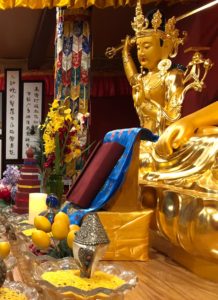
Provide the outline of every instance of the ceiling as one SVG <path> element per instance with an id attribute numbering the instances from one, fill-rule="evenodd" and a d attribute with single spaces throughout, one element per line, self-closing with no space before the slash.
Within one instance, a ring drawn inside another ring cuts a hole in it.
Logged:
<path id="1" fill-rule="evenodd" d="M 55 9 L 33 10 L 26 8 L 13 8 L 15 9 L 1 10 L 0 13 L 0 34 L 1 38 L 0 47 L 0 59 L 1 71 L 3 67 L 21 67 L 24 69 L 48 69 L 52 68 L 54 56 L 54 46 L 55 24 Z"/>
<path id="2" fill-rule="evenodd" d="M 0 71 L 3 72 L 4 68 L 14 68 L 18 67 L 24 70 L 53 70 L 54 61 L 55 14 L 55 9 L 32 10 L 27 8 L 13 8 L 15 9 L 0 10 Z M 93 37 L 93 58 L 97 63 L 103 59 L 105 49 L 109 46 L 113 46 L 119 44 L 121 39 L 127 34 L 132 34 L 130 23 L 134 15 L 134 7 L 126 7 L 99 9 L 92 6 L 91 15 L 91 29 Z M 164 6 L 172 10 L 176 11 L 176 15 L 180 15 L 184 11 L 188 11 L 201 5 L 210 2 L 205 0 L 180 0 L 176 1 L 172 0 L 167 0 L 155 2 L 158 7 Z M 154 2 L 144 6 L 147 9 L 154 7 Z"/>

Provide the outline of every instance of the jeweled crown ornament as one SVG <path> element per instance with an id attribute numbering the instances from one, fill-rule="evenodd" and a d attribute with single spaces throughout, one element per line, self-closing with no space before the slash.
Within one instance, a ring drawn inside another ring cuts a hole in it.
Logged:
<path id="1" fill-rule="evenodd" d="M 95 269 L 98 262 L 103 256 L 109 243 L 109 240 L 102 224 L 97 214 L 95 213 L 91 213 L 86 216 L 81 226 L 80 230 L 76 232 L 75 237 L 73 244 L 73 252 L 75 261 L 80 269 L 80 276 L 90 278 L 94 272 Z"/>
<path id="2" fill-rule="evenodd" d="M 175 57 L 177 54 L 179 45 L 184 43 L 184 41 L 187 35 L 186 32 L 183 32 L 183 37 L 179 37 L 179 30 L 175 28 L 176 23 L 176 19 L 174 16 L 167 21 L 165 25 L 165 31 L 161 30 L 161 26 L 163 22 L 162 17 L 162 15 L 158 9 L 154 14 L 152 19 L 150 23 L 147 18 L 144 17 L 141 4 L 141 0 L 137 1 L 135 16 L 133 22 L 131 23 L 132 27 L 135 32 L 135 37 L 137 38 L 147 36 L 157 35 L 162 39 L 171 41 L 173 48 L 173 50 L 169 57 Z"/>

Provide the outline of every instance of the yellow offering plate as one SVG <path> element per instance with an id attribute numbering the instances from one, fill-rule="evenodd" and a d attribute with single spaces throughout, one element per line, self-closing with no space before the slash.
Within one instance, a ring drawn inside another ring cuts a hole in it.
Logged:
<path id="1" fill-rule="evenodd" d="M 65 258 L 58 261 L 49 261 L 37 265 L 33 273 L 34 274 L 34 278 L 40 285 L 44 289 L 55 291 L 55 299 L 63 299 L 63 293 L 68 296 L 72 295 L 76 299 L 96 299 L 95 295 L 99 299 L 123 299 L 123 294 L 128 290 L 136 286 L 137 280 L 135 273 L 133 272 L 122 269 L 118 264 L 100 263 L 98 269 L 91 278 L 81 278 L 79 269 L 72 258 Z M 118 295 L 122 297 L 117 297 Z"/>
<path id="2" fill-rule="evenodd" d="M 9 281 L 5 281 L 3 286 L 1 287 L 0 288 L 0 299 L 9 300 L 38 300 L 39 298 L 38 292 L 33 288 L 31 288 L 24 284 L 20 282 Z"/>

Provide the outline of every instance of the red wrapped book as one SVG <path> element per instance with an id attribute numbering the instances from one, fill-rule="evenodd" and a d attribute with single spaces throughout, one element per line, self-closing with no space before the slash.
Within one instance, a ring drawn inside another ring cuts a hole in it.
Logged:
<path id="1" fill-rule="evenodd" d="M 67 200 L 78 206 L 82 208 L 88 208 L 95 197 L 100 190 L 109 175 L 124 151 L 125 147 L 118 143 L 114 142 L 98 144 L 91 154 L 82 171 L 75 182 L 72 186 L 67 194 Z"/>

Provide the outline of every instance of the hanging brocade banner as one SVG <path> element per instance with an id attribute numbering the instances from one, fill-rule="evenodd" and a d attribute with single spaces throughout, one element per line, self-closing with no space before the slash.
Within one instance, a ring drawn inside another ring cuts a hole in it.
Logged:
<path id="1" fill-rule="evenodd" d="M 88 104 L 90 96 L 90 82 L 89 78 L 90 66 L 91 41 L 90 34 L 90 28 L 88 10 L 65 10 L 61 8 L 57 8 L 56 35 L 55 67 L 55 96 L 59 99 L 63 100 L 67 97 L 70 97 L 72 105 L 72 110 L 74 114 L 81 113 L 86 113 L 88 110 Z"/>

